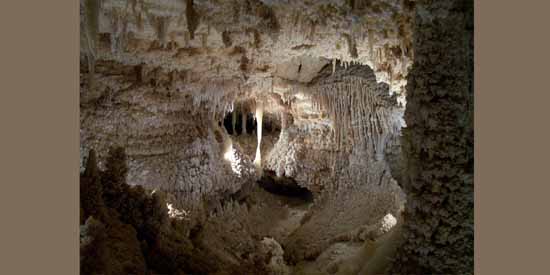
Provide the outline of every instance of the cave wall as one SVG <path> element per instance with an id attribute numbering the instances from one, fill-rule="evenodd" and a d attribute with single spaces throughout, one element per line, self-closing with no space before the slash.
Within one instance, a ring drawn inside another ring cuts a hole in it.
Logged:
<path id="1" fill-rule="evenodd" d="M 377 81 L 374 71 L 367 66 L 357 65 L 348 65 L 338 62 L 335 66 L 326 66 L 305 86 L 295 85 L 288 94 L 294 94 L 289 105 L 293 121 L 281 134 L 273 149 L 269 152 L 264 168 L 272 170 L 279 176 L 289 176 L 295 178 L 299 184 L 313 191 L 319 191 L 339 180 L 335 174 L 351 165 L 356 165 L 358 172 L 362 169 L 357 161 L 349 161 L 336 158 L 337 154 L 347 158 L 357 151 L 364 151 L 364 159 L 374 157 L 395 163 L 399 161 L 393 156 L 399 154 L 399 141 L 400 129 L 403 125 L 402 116 L 404 110 L 395 96 L 390 96 L 388 85 Z M 351 179 L 344 182 L 353 183 Z M 386 160 L 386 155 L 391 156 Z"/>
<path id="2" fill-rule="evenodd" d="M 325 137 L 330 136 L 330 128 L 325 125 L 316 125 L 312 123 L 310 128 L 297 124 L 290 125 L 285 131 L 281 132 L 277 141 L 267 156 L 265 163 L 264 168 L 275 172 L 277 176 L 282 176 L 291 177 L 296 180 L 299 185 L 305 187 L 314 192 L 319 192 L 331 182 L 331 161 L 330 154 L 333 143 Z"/>
<path id="3" fill-rule="evenodd" d="M 345 0 L 323 1 L 269 1 L 249 0 L 237 1 L 129 0 L 81 0 L 81 57 L 86 60 L 86 65 L 93 70 L 96 60 L 113 60 L 129 65 L 147 64 L 181 72 L 193 72 L 189 80 L 205 82 L 220 78 L 237 79 L 252 85 L 254 75 L 265 77 L 278 74 L 293 78 L 281 64 L 286 62 L 304 64 L 296 79 L 303 82 L 311 78 L 307 68 L 323 66 L 315 59 L 320 56 L 329 62 L 335 59 L 367 65 L 374 69 L 378 80 L 388 83 L 393 91 L 401 90 L 405 83 L 408 68 L 412 61 L 411 28 L 412 10 L 411 1 L 393 0 L 358 1 L 353 4 Z"/>
<path id="4" fill-rule="evenodd" d="M 326 195 L 285 248 L 296 258 L 301 259 L 320 251 L 340 234 L 377 220 L 388 210 L 393 211 L 400 191 L 392 177 L 398 180 L 409 197 L 405 214 L 404 243 L 393 268 L 397 272 L 433 273 L 438 272 L 466 274 L 472 271 L 473 237 L 473 92 L 472 42 L 473 26 L 471 1 L 448 0 L 388 1 L 185 1 L 81 1 L 81 150 L 82 165 L 89 149 L 95 148 L 101 161 L 111 145 L 125 146 L 129 161 L 128 184 L 165 190 L 200 204 L 204 195 L 233 193 L 246 182 L 232 171 L 232 166 L 222 158 L 228 146 L 224 130 L 216 125 L 236 99 L 265 98 L 274 91 L 287 90 L 291 96 L 282 96 L 283 106 L 288 103 L 293 122 L 282 130 L 280 143 L 272 154 L 267 154 L 266 167 L 282 175 L 293 176 L 301 184 Z M 375 110 L 354 104 L 359 94 L 338 86 L 354 85 L 343 80 L 359 67 L 353 64 L 369 65 L 373 70 L 358 71 L 370 89 L 386 95 L 396 91 L 407 95 L 406 128 L 402 141 L 397 141 L 395 98 L 369 102 L 385 106 Z M 298 98 L 293 90 L 321 79 L 334 82 L 316 86 Z M 400 165 L 399 144 L 403 144 L 406 165 Z M 288 90 L 277 82 L 277 76 L 290 81 Z M 342 129 L 332 133 L 330 120 Z M 242 165 L 247 166 L 247 154 L 241 154 Z M 318 227 L 327 227 L 326 233 L 317 234 Z M 332 152 L 339 150 L 346 151 L 335 158 Z M 414 70 L 408 72 L 414 56 Z M 414 45 L 411 31 L 414 22 Z M 86 3 L 100 4 L 90 8 Z M 337 65 L 336 59 L 346 61 Z"/>
<path id="5" fill-rule="evenodd" d="M 392 270 L 391 274 L 473 274 L 474 232 L 473 134 L 473 1 L 461 0 L 429 1 L 429 0 L 418 1 L 414 34 L 415 61 L 408 77 L 407 92 L 407 108 L 405 114 L 407 127 L 404 131 L 403 143 L 406 162 L 406 175 L 401 183 L 407 195 L 407 203 L 405 212 L 404 241 Z"/>
<path id="6" fill-rule="evenodd" d="M 103 95 L 97 98 L 85 98 L 80 105 L 80 162 L 82 171 L 90 148 L 96 150 L 100 160 L 104 159 L 111 146 L 124 146 L 128 159 L 128 168 L 127 183 L 131 185 L 140 185 L 148 189 L 158 189 L 169 192 L 178 198 L 178 206 L 188 210 L 199 207 L 206 196 L 221 196 L 236 192 L 252 178 L 250 160 L 235 146 L 239 168 L 244 172 L 239 176 L 232 170 L 231 163 L 224 159 L 228 139 L 226 131 L 216 123 L 222 119 L 214 116 L 223 112 L 224 107 L 216 103 L 216 97 L 212 96 L 202 99 L 187 92 L 178 92 L 171 82 L 161 82 L 171 74 L 155 69 L 149 69 L 150 73 L 143 73 L 143 79 L 156 79 L 154 83 L 147 81 L 136 81 L 135 66 L 126 66 L 116 62 L 98 61 L 96 65 L 96 81 L 94 89 L 101 90 Z M 85 76 L 87 72 L 84 67 L 81 75 L 84 93 L 88 92 L 90 88 Z M 100 161 L 99 166 L 103 167 L 104 163 Z"/>
<path id="7" fill-rule="evenodd" d="M 278 141 L 285 144 L 276 144 L 267 163 L 273 166 L 275 171 L 284 175 L 292 175 L 301 184 L 315 192 L 316 198 L 314 204 L 298 229 L 291 234 L 284 244 L 287 257 L 291 262 L 297 262 L 314 259 L 345 235 L 352 235 L 363 226 L 374 224 L 388 213 L 399 218 L 405 199 L 405 195 L 392 176 L 389 161 L 385 155 L 399 138 L 402 124 L 401 115 L 404 109 L 398 104 L 396 96 L 389 96 L 387 84 L 377 82 L 374 72 L 368 66 L 354 65 L 346 66 L 338 65 L 334 72 L 331 66 L 320 72 L 317 77 L 305 90 L 312 110 L 318 110 L 318 114 L 310 114 L 304 117 L 295 117 L 294 124 L 287 130 L 288 134 Z M 281 154 L 277 154 L 278 146 L 284 149 Z"/>
<path id="8" fill-rule="evenodd" d="M 223 143 L 217 137 L 221 134 L 209 125 L 213 115 L 221 115 L 237 100 L 261 98 L 280 88 L 273 80 L 281 77 L 289 81 L 303 84 L 312 80 L 322 68 L 356 64 L 368 65 L 373 69 L 376 80 L 389 84 L 392 91 L 401 91 L 413 56 L 411 46 L 411 6 L 400 0 L 371 1 L 367 4 L 351 4 L 346 1 L 214 1 L 148 0 L 136 1 L 114 0 L 80 0 L 81 26 L 81 87 L 80 91 L 81 111 L 81 164 L 83 164 L 88 150 L 94 147 L 102 160 L 110 145 L 118 145 L 127 147 L 130 164 L 128 183 L 175 192 L 200 193 L 231 191 L 240 188 L 230 168 L 219 155 L 223 153 Z M 315 185 L 324 185 L 321 181 L 330 167 L 316 165 L 314 161 L 302 163 L 320 173 Z M 326 133 L 326 127 L 312 139 L 303 141 L 309 144 L 317 143 Z M 241 143 L 246 152 L 251 142 Z M 302 173 L 303 183 L 312 179 Z M 261 148 L 270 144 L 267 138 Z M 346 62 L 337 65 L 336 59 Z M 305 115 L 302 107 L 298 115 Z M 191 182 L 202 182 L 200 187 Z"/>

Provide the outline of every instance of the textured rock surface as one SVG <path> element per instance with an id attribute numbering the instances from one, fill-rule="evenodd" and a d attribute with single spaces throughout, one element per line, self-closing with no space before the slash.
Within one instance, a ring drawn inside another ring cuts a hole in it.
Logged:
<path id="1" fill-rule="evenodd" d="M 191 198 L 196 203 L 207 194 L 236 192 L 243 182 L 231 172 L 231 165 L 223 159 L 225 133 L 213 126 L 230 110 L 237 107 L 253 113 L 257 101 L 266 102 L 266 116 L 285 116 L 288 135 L 298 128 L 300 138 L 294 142 L 303 154 L 319 143 L 325 152 L 331 144 L 323 139 L 329 132 L 327 114 L 314 109 L 312 99 L 299 100 L 293 95 L 294 87 L 310 84 L 323 71 L 325 75 L 333 68 L 355 64 L 367 64 L 374 68 L 375 79 L 388 83 L 403 98 L 403 85 L 412 57 L 411 40 L 411 5 L 398 1 L 355 2 L 337 1 L 198 1 L 164 0 L 104 1 L 82 0 L 81 8 L 81 164 L 88 149 L 95 148 L 101 159 L 110 145 L 126 146 L 130 162 L 129 183 L 170 191 L 182 198 Z M 313 177 L 304 172 L 296 173 L 299 182 L 309 185 L 323 186 L 330 168 L 328 155 L 318 151 L 320 160 L 300 163 L 310 171 L 321 171 Z M 240 143 L 246 156 L 253 158 L 246 150 L 251 143 Z M 299 151 L 297 147 L 294 153 L 284 154 L 291 159 Z M 318 123 L 313 115 L 322 115 L 322 123 Z M 269 148 L 261 153 L 267 157 Z M 344 61 L 337 64 L 336 59 Z"/>
<path id="2" fill-rule="evenodd" d="M 407 161 L 406 174 L 403 186 L 408 198 L 405 213 L 404 236 L 405 242 L 401 249 L 392 273 L 408 274 L 415 273 L 473 274 L 474 203 L 473 164 L 473 1 L 418 1 L 415 31 L 415 62 L 409 75 L 406 117 L 407 128 L 404 132 L 404 149 Z"/>
<path id="3" fill-rule="evenodd" d="M 284 275 L 291 274 L 289 268 L 286 264 L 283 257 L 284 253 L 283 249 L 277 241 L 272 238 L 265 238 L 261 241 L 261 245 L 260 252 L 270 256 L 268 266 L 270 274 L 279 275 Z"/>
<path id="4" fill-rule="evenodd" d="M 101 38 L 96 42 L 90 42 L 90 36 L 84 35 L 81 43 L 83 52 L 93 57 L 89 64 L 101 59 L 116 60 L 127 65 L 137 66 L 141 64 L 163 68 L 180 73 L 193 73 L 187 82 L 204 82 L 216 79 L 229 79 L 243 81 L 243 86 L 250 85 L 255 86 L 255 79 L 249 78 L 253 73 L 265 78 L 278 70 L 276 64 L 289 62 L 309 68 L 312 63 L 306 56 L 334 59 L 365 64 L 375 69 L 378 80 L 391 84 L 392 90 L 399 91 L 404 87 L 407 71 L 412 59 L 412 48 L 411 25 L 412 5 L 407 1 L 396 0 L 376 1 L 266 1 L 252 0 L 238 1 L 128 0 L 115 0 L 107 1 L 81 0 L 82 30 L 84 34 L 98 34 Z M 307 80 L 307 73 L 299 75 L 296 79 Z"/>
<path id="5" fill-rule="evenodd" d="M 226 192 L 232 193 L 237 191 L 244 182 L 249 174 L 237 175 L 232 171 L 231 162 L 223 159 L 223 155 L 227 149 L 225 143 L 228 138 L 224 129 L 213 124 L 207 109 L 197 112 L 191 98 L 171 91 L 166 92 L 147 85 L 137 85 L 114 76 L 105 75 L 96 86 L 113 92 L 91 103 L 81 104 L 81 157 L 82 162 L 87 151 L 94 147 L 100 156 L 104 156 L 111 145 L 124 146 L 129 157 L 129 166 L 128 183 L 132 185 L 142 185 L 151 189 L 158 188 L 188 199 L 191 208 L 198 203 L 205 194 L 213 195 Z M 244 156 L 237 160 L 246 167 L 250 161 Z M 128 85 L 133 89 L 121 89 Z M 106 70 L 105 74 L 114 73 Z"/>
<path id="6" fill-rule="evenodd" d="M 307 130 L 297 131 L 296 137 L 286 146 L 276 144 L 272 153 L 280 147 L 288 149 L 280 155 L 274 155 L 276 172 L 293 175 L 298 181 L 313 190 L 319 190 L 303 183 L 316 184 L 320 190 L 316 203 L 301 226 L 289 238 L 285 244 L 288 258 L 294 262 L 314 259 L 330 246 L 334 240 L 363 226 L 374 223 L 389 213 L 398 216 L 404 202 L 404 195 L 391 175 L 389 165 L 384 156 L 384 149 L 399 137 L 402 122 L 400 114 L 404 111 L 398 104 L 396 98 L 388 96 L 388 85 L 377 83 L 373 71 L 367 67 L 354 65 L 347 68 L 338 66 L 335 73 L 330 69 L 319 74 L 319 78 L 306 88 L 306 95 L 310 98 L 313 109 L 321 113 L 317 116 L 309 116 L 305 119 L 295 119 L 294 127 L 302 127 Z M 324 129 L 325 131 L 312 136 L 313 129 Z M 292 127 L 287 131 L 292 134 Z M 278 141 L 285 142 L 286 138 Z"/>
<path id="7" fill-rule="evenodd" d="M 183 212 L 193 227 L 185 230 L 194 242 L 198 270 L 208 273 L 221 270 L 241 274 L 250 267 L 259 272 L 287 273 L 282 255 L 293 263 L 328 254 L 341 236 L 353 235 L 366 226 L 376 227 L 371 232 L 387 232 L 380 220 L 390 214 L 400 223 L 405 195 L 397 183 L 402 185 L 407 196 L 405 243 L 397 259 L 396 271 L 468 273 L 471 269 L 473 181 L 471 168 L 473 139 L 471 124 L 472 97 L 471 40 L 471 20 L 462 1 L 394 0 L 301 0 L 297 1 L 245 0 L 81 0 L 80 110 L 81 166 L 82 171 L 89 149 L 95 149 L 101 169 L 109 146 L 123 146 L 128 157 L 127 184 L 165 191 L 171 198 L 170 215 Z M 314 203 L 285 219 L 286 210 L 275 199 L 254 189 L 254 183 L 264 170 L 272 170 L 277 175 L 291 178 L 314 193 Z M 263 237 L 273 237 L 270 247 L 271 256 L 260 253 Z M 253 127 L 247 134 L 237 134 L 239 128 Z M 355 255 L 358 246 L 342 244 Z M 401 128 L 406 125 L 408 130 L 403 138 Z M 256 135 L 261 132 L 261 144 Z M 406 123 L 403 119 L 406 104 Z"/>
<path id="8" fill-rule="evenodd" d="M 295 178 L 301 185 L 317 191 L 329 186 L 332 182 L 339 181 L 335 174 L 346 165 L 354 165 L 353 160 L 340 163 L 336 155 L 349 156 L 354 151 L 364 151 L 365 158 L 384 159 L 384 151 L 397 142 L 403 122 L 401 118 L 404 108 L 398 106 L 395 98 L 389 96 L 387 85 L 376 82 L 373 71 L 365 66 L 353 65 L 347 68 L 338 64 L 334 73 L 331 68 L 324 68 L 308 86 L 296 88 L 291 92 L 295 94 L 290 111 L 294 118 L 293 124 L 282 131 L 278 141 L 268 155 L 265 168 L 275 171 L 278 176 L 289 176 Z M 357 170 L 365 170 L 361 165 L 356 165 Z"/>

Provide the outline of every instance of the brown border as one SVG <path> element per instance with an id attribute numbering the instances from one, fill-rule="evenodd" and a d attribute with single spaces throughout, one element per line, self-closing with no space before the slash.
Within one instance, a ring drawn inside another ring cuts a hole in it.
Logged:
<path id="1" fill-rule="evenodd" d="M 550 187 L 548 160 L 550 153 L 548 143 L 550 139 L 548 128 L 550 94 L 548 88 L 549 74 L 548 63 L 550 16 L 550 1 L 478 1 L 475 7 L 475 152 L 475 254 L 476 274 L 549 274 L 548 246 L 547 236 L 549 231 L 547 199 Z"/>
<path id="2" fill-rule="evenodd" d="M 78 218 L 79 212 L 78 204 L 79 110 L 78 97 L 79 93 L 78 66 L 79 44 L 78 1 L 0 1 L 0 87 L 0 181 L 2 188 L 0 202 L 1 221 L 0 232 L 0 274 L 79 274 Z"/>
<path id="3" fill-rule="evenodd" d="M 78 90 L 78 1 L 1 1 L 0 6 L 0 32 L 2 39 L 0 50 L 0 168 L 0 182 L 3 188 L 0 203 L 2 221 L 0 239 L 0 274 L 78 274 L 78 145 L 79 141 Z M 475 39 L 476 75 L 475 82 L 476 216 L 476 274 L 547 274 L 548 266 L 545 236 L 549 230 L 545 204 L 549 189 L 547 167 L 549 153 L 548 112 L 548 52 L 550 48 L 548 34 L 550 1 L 481 1 L 477 0 L 475 10 Z"/>

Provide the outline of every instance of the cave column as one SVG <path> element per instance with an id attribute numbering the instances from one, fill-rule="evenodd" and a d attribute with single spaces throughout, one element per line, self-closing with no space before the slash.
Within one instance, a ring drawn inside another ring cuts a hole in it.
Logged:
<path id="1" fill-rule="evenodd" d="M 403 233 L 406 237 L 402 243 L 389 274 L 474 274 L 474 201 L 473 146 L 474 142 L 473 127 L 473 83 L 474 77 L 473 54 L 473 21 L 474 10 L 473 1 L 457 0 L 439 0 L 435 6 L 431 1 L 421 0 L 416 2 L 416 15 L 414 29 L 414 63 L 407 77 L 407 108 L 405 115 L 406 128 L 402 138 L 404 151 L 406 176 L 400 184 L 408 196 L 404 214 Z M 452 198 L 450 202 L 436 202 L 441 198 Z M 428 250 L 430 255 L 426 256 Z"/>

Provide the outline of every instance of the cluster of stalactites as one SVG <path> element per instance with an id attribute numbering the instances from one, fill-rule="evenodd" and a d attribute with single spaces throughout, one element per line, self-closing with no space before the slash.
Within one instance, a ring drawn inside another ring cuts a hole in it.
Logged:
<path id="1" fill-rule="evenodd" d="M 346 69 L 351 66 L 356 65 L 368 65 L 367 63 L 363 63 L 359 61 L 351 60 L 346 60 L 342 59 L 342 60 L 337 59 L 333 59 L 331 60 L 332 68 L 332 74 L 334 75 L 335 71 L 336 73 L 337 63 L 339 63 Z"/>
<path id="2" fill-rule="evenodd" d="M 332 122 L 333 135 L 334 141 L 338 151 L 352 147 L 361 146 L 365 146 L 376 155 L 378 159 L 382 158 L 384 146 L 388 137 L 399 132 L 400 128 L 399 118 L 394 115 L 395 111 L 383 101 L 382 97 L 376 94 L 375 88 L 364 79 L 359 77 L 352 77 L 348 76 L 337 82 L 318 86 L 313 88 L 311 95 L 314 102 L 314 108 L 320 111 L 326 111 Z"/>
<path id="3" fill-rule="evenodd" d="M 230 109 L 226 109 L 226 114 L 230 112 L 231 114 L 232 132 L 236 134 L 236 128 L 237 120 L 239 116 L 239 112 L 240 113 L 242 129 L 243 129 L 243 134 L 246 134 L 247 124 L 247 116 L 251 111 L 255 109 L 255 101 L 251 100 L 244 100 L 242 101 L 235 102 L 237 101 L 235 101 L 231 104 Z"/>
<path id="4" fill-rule="evenodd" d="M 209 115 L 213 120 L 220 120 L 227 113 L 232 111 L 234 107 L 234 99 L 239 91 L 238 87 L 233 87 L 232 83 L 222 81 L 220 82 L 212 82 L 198 89 L 189 89 L 192 97 L 192 105 L 195 110 L 201 110 L 201 107 L 206 107 Z"/>

